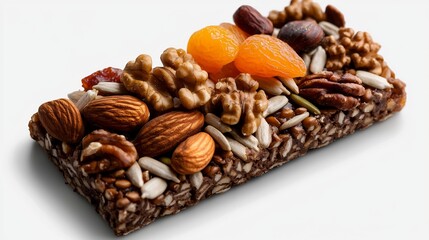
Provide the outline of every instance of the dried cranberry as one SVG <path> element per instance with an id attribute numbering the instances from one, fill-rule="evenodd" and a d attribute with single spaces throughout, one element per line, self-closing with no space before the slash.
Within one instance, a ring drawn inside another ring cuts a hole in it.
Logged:
<path id="1" fill-rule="evenodd" d="M 97 71 L 86 77 L 82 79 L 82 87 L 83 85 L 85 91 L 90 90 L 91 90 L 93 86 L 98 84 L 100 82 L 121 82 L 120 77 L 123 71 L 121 69 L 110 67 L 109 67 L 102 70 Z"/>

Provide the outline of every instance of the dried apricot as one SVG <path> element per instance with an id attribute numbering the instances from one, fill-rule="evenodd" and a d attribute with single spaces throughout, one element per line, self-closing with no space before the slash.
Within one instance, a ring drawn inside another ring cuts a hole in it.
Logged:
<path id="1" fill-rule="evenodd" d="M 86 77 L 81 80 L 82 84 L 82 88 L 83 87 L 85 91 L 90 90 L 91 90 L 93 86 L 98 84 L 100 82 L 120 82 L 120 77 L 122 73 L 122 70 L 117 68 L 109 67 L 102 70 L 97 71 Z"/>
<path id="2" fill-rule="evenodd" d="M 225 65 L 233 61 L 237 54 L 239 47 L 239 42 L 232 32 L 220 26 L 208 26 L 192 34 L 188 42 L 187 50 L 193 57 L 198 64 L 205 70 L 212 73 L 217 72 Z"/>
<path id="3" fill-rule="evenodd" d="M 234 78 L 240 74 L 240 72 L 235 66 L 234 62 L 232 62 L 228 64 L 224 66 L 223 66 L 221 70 L 215 73 L 211 73 L 209 74 L 209 78 L 214 82 L 216 83 L 219 80 L 225 78 L 230 77 Z"/>
<path id="4" fill-rule="evenodd" d="M 221 23 L 220 26 L 223 27 L 232 32 L 237 39 L 239 43 L 242 43 L 248 36 L 249 38 L 249 34 L 246 33 L 237 26 L 233 24 L 229 23 Z"/>
<path id="5" fill-rule="evenodd" d="M 238 70 L 248 73 L 262 77 L 273 77 L 278 76 L 286 78 L 292 78 L 305 76 L 306 72 L 306 67 L 304 62 L 300 56 L 286 43 L 276 38 L 269 35 L 254 35 L 249 37 L 241 44 L 236 58 L 234 62 Z"/>

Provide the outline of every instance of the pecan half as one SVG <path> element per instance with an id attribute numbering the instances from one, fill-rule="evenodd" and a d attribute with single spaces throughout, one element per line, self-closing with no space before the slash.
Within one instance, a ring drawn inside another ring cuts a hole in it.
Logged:
<path id="1" fill-rule="evenodd" d="M 357 107 L 361 101 L 359 97 L 365 95 L 365 88 L 361 85 L 362 81 L 354 75 L 348 73 L 342 74 L 330 72 L 323 72 L 319 74 L 310 75 L 300 80 L 299 85 L 300 91 L 300 95 L 322 106 L 327 106 L 336 108 L 342 110 L 348 110 Z"/>
<path id="2" fill-rule="evenodd" d="M 126 140 L 124 136 L 108 132 L 104 130 L 96 130 L 86 136 L 82 141 L 81 163 L 82 163 L 81 169 L 86 173 L 91 174 L 120 169 L 129 168 L 137 159 L 137 152 L 133 144 Z"/>

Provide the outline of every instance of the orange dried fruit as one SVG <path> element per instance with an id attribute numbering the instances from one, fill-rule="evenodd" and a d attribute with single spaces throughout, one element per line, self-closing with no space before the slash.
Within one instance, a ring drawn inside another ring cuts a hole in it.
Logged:
<path id="1" fill-rule="evenodd" d="M 233 33 L 234 35 L 237 39 L 239 43 L 242 43 L 248 36 L 249 38 L 249 34 L 246 33 L 237 26 L 235 24 L 227 23 L 221 23 L 220 26 L 223 27 Z"/>
<path id="2" fill-rule="evenodd" d="M 245 40 L 240 46 L 237 56 L 234 62 L 239 71 L 248 73 L 262 77 L 273 77 L 278 76 L 286 78 L 292 78 L 305 76 L 306 72 L 306 67 L 304 62 L 300 56 L 286 43 L 275 37 L 268 35 L 252 35 Z"/>
<path id="3" fill-rule="evenodd" d="M 225 78 L 230 77 L 234 78 L 240 74 L 240 72 L 235 66 L 234 62 L 232 62 L 228 64 L 224 66 L 223 66 L 221 70 L 215 73 L 211 73 L 209 74 L 209 78 L 214 82 L 216 83 L 219 80 Z"/>
<path id="4" fill-rule="evenodd" d="M 193 57 L 198 64 L 205 70 L 212 73 L 217 72 L 225 65 L 233 61 L 237 54 L 239 47 L 239 42 L 233 33 L 225 28 L 220 26 L 208 26 L 192 34 L 188 42 L 187 50 Z"/>

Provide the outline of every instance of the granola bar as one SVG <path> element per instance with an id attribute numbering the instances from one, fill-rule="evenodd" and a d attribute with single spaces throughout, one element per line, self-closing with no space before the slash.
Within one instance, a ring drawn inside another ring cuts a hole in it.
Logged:
<path id="1" fill-rule="evenodd" d="M 302 76 L 287 77 L 290 72 L 270 77 L 254 74 L 259 66 L 247 71 L 245 65 L 219 61 L 213 65 L 198 56 L 198 52 L 169 48 L 160 55 L 163 66 L 153 67 L 150 55 L 141 54 L 122 69 L 108 68 L 96 72 L 82 80 L 84 90 L 71 93 L 68 99 L 59 99 L 42 104 L 29 122 L 30 136 L 46 150 L 50 158 L 63 174 L 66 181 L 73 189 L 88 200 L 108 223 L 118 236 L 125 235 L 153 222 L 159 217 L 175 214 L 213 195 L 225 192 L 231 188 L 306 154 L 309 150 L 323 147 L 343 137 L 387 119 L 404 107 L 406 99 L 405 84 L 398 79 L 378 52 L 380 45 L 372 40 L 369 34 L 346 28 L 344 17 L 339 10 L 329 4 L 323 11 L 317 3 L 307 0 L 293 1 L 282 11 L 272 11 L 267 19 L 250 6 L 241 6 L 234 15 L 235 25 L 223 25 L 223 29 L 210 29 L 229 34 L 239 47 L 254 36 L 261 41 L 285 41 L 302 62 L 305 71 Z M 264 70 L 271 68 L 269 59 L 261 64 Z M 271 36 L 275 29 L 279 30 L 278 37 Z M 222 69 L 214 70 L 217 63 Z"/>

